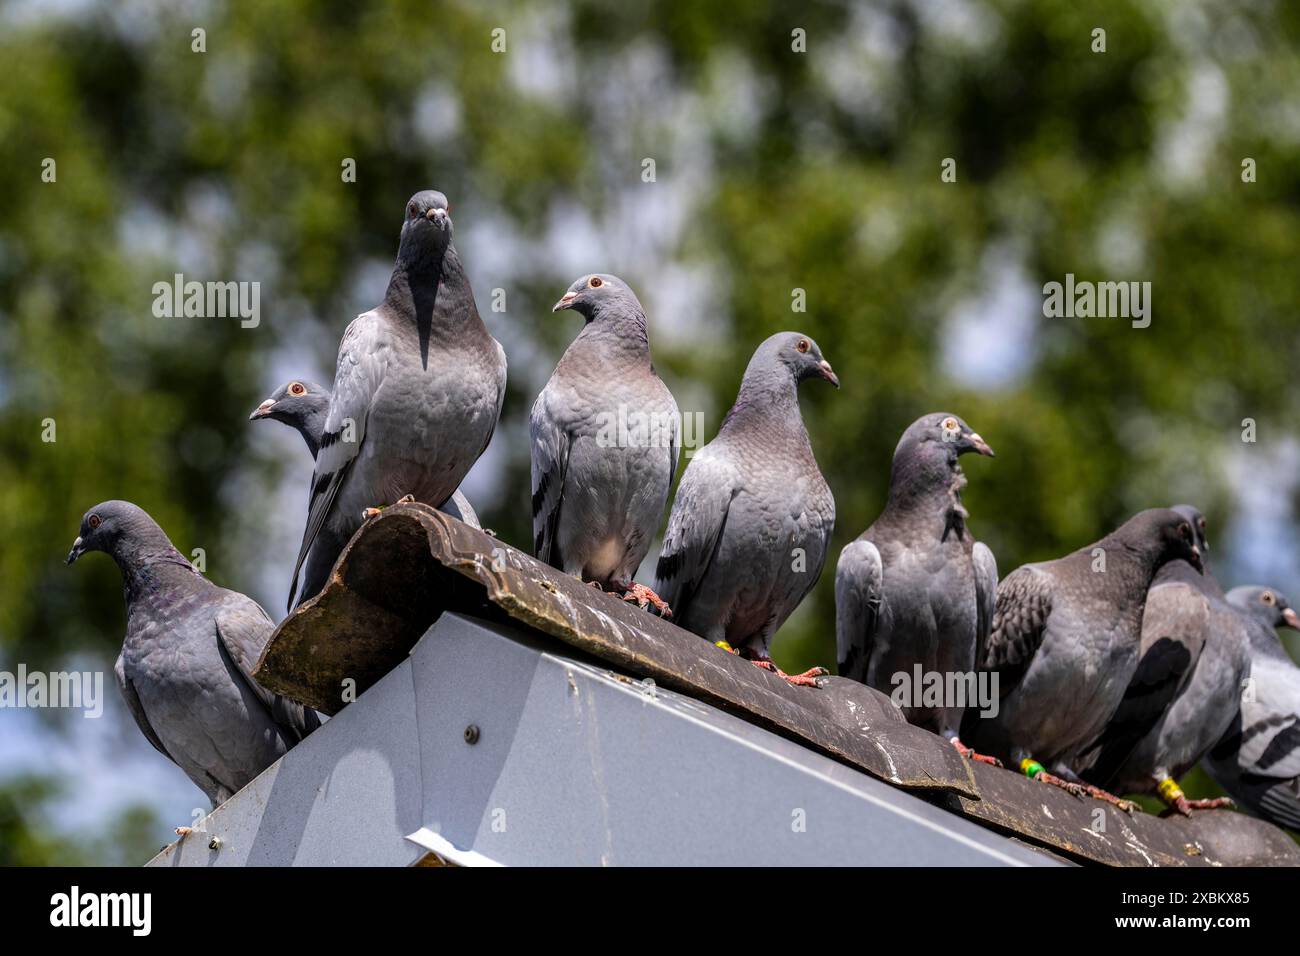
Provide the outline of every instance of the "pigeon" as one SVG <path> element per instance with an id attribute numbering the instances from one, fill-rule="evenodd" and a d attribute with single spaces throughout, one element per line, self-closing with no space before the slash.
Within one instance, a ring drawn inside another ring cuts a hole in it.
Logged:
<path id="1" fill-rule="evenodd" d="M 1282 593 L 1266 587 L 1245 586 L 1232 589 L 1226 597 L 1248 622 L 1250 680 L 1233 699 L 1241 704 L 1223 738 L 1207 754 L 1201 763 L 1215 781 L 1245 810 L 1270 822 L 1300 832 L 1300 670 L 1284 649 L 1274 629 L 1281 627 L 1300 630 L 1300 618 Z"/>
<path id="2" fill-rule="evenodd" d="M 821 378 L 838 387 L 840 382 L 813 339 L 796 332 L 781 332 L 761 343 L 746 369 L 738 395 L 715 438 L 690 460 L 677 491 L 656 572 L 655 590 L 674 610 L 674 620 L 682 627 L 799 686 L 819 686 L 826 669 L 818 667 L 796 676 L 779 671 L 769 656 L 770 639 L 817 582 L 829 548 L 835 514 L 834 498 L 816 463 L 798 403 L 797 387 L 804 379 Z"/>
<path id="3" fill-rule="evenodd" d="M 923 416 L 906 429 L 894 453 L 888 500 L 882 513 L 866 531 L 841 551 L 835 581 L 839 675 L 866 683 L 887 694 L 899 686 L 900 675 L 916 690 L 915 668 L 926 674 L 974 674 L 977 649 L 987 638 L 993 615 L 997 578 L 996 560 L 989 548 L 971 536 L 960 494 L 966 482 L 958 457 L 971 451 L 992 458 L 994 450 L 958 416 L 941 412 Z M 998 762 L 964 746 L 958 737 L 965 701 L 948 700 L 940 707 L 922 706 L 920 701 L 902 708 L 908 720 L 948 738 L 965 756 L 991 763 Z"/>
<path id="4" fill-rule="evenodd" d="M 157 750 L 182 769 L 217 807 L 320 725 L 316 712 L 262 689 L 250 675 L 275 625 L 254 600 L 211 583 L 177 550 L 157 523 L 142 509 L 130 502 L 114 500 L 97 505 L 85 514 L 66 563 L 71 564 L 88 551 L 102 551 L 114 559 L 122 574 L 127 611 L 126 635 L 114 670 L 119 688 L 142 733 Z"/>
<path id="5" fill-rule="evenodd" d="M 679 457 L 679 416 L 676 402 L 652 365 L 645 312 L 633 291 L 617 275 L 593 274 L 577 279 L 552 309 L 556 312 L 573 309 L 585 318 L 585 325 L 567 349 L 533 407 L 530 416 L 533 527 L 536 556 L 555 568 L 670 617 L 670 608 L 650 589 L 633 581 L 633 575 L 650 549 L 665 508 Z"/>
<path id="6" fill-rule="evenodd" d="M 298 380 L 294 380 L 279 387 L 249 415 L 249 421 L 255 421 L 268 419 L 278 421 L 296 429 L 305 441 L 313 459 L 317 455 L 331 396 L 330 391 L 322 385 Z M 461 491 L 457 490 L 450 499 L 439 506 L 440 510 L 481 531 L 482 526 L 475 511 Z"/>
<path id="7" fill-rule="evenodd" d="M 1206 564 L 1205 517 L 1189 504 L 1173 507 L 1190 523 L 1197 549 L 1203 557 L 1201 574 L 1184 560 L 1169 561 L 1159 570 L 1148 593 L 1143 615 L 1139 662 L 1122 700 L 1090 755 L 1086 750 L 1084 780 L 1112 792 L 1154 794 L 1177 812 L 1189 817 L 1193 810 L 1230 806 L 1228 799 L 1189 800 L 1176 782 L 1221 738 L 1238 710 L 1239 687 L 1249 672 L 1247 622 L 1226 599 Z"/>
<path id="8" fill-rule="evenodd" d="M 250 414 L 249 421 L 256 421 L 268 419 L 278 421 L 297 430 L 306 443 L 313 458 L 318 454 L 331 396 L 329 389 L 317 384 L 299 380 L 294 380 L 279 387 Z"/>
<path id="9" fill-rule="evenodd" d="M 452 241 L 453 227 L 445 195 L 428 189 L 413 196 L 407 204 L 397 258 L 383 303 L 351 321 L 340 344 L 334 384 L 312 482 L 308 519 L 290 590 L 290 604 L 302 574 L 299 604 L 320 592 L 342 548 L 375 506 L 413 500 L 436 506 L 450 497 L 491 440 L 505 395 L 506 361 L 502 346 L 490 335 L 477 312 L 470 284 Z"/>
<path id="10" fill-rule="evenodd" d="M 1078 761 L 1081 752 L 1099 737 L 1122 700 L 1138 662 L 1142 617 L 1148 590 L 1161 565 L 1181 558 L 1200 571 L 1201 559 L 1188 519 L 1169 508 L 1142 511 L 1102 540 L 1059 559 L 1020 566 L 999 583 L 991 630 L 979 666 L 996 678 L 1000 698 L 995 716 L 968 710 L 962 725 L 962 740 L 980 751 L 1010 760 L 1030 778 L 1061 787 L 1078 796 L 1088 794 L 1130 811 L 1134 805 L 1080 779 Z"/>

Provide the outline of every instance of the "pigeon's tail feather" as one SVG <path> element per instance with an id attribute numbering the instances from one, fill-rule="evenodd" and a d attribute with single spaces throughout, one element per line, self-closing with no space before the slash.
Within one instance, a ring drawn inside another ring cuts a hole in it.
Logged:
<path id="1" fill-rule="evenodd" d="M 292 611 L 294 607 L 294 598 L 297 592 L 299 577 L 304 563 L 319 532 L 331 510 L 333 503 L 354 459 L 350 459 L 344 467 L 334 473 L 322 476 L 317 481 L 313 490 L 313 496 L 303 540 L 295 565 L 289 591 L 287 611 Z"/>

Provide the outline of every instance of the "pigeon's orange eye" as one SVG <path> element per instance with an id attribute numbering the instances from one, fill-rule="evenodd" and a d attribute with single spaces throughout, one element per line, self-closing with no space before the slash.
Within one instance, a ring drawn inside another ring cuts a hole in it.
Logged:
<path id="1" fill-rule="evenodd" d="M 588 283 L 590 288 L 600 288 L 603 284 L 603 280 L 598 276 L 592 276 Z"/>
<path id="2" fill-rule="evenodd" d="M 955 431 L 958 427 L 956 420 L 950 417 L 944 420 L 941 427 L 946 431 Z"/>
<path id="3" fill-rule="evenodd" d="M 796 345 L 796 350 L 801 353 L 807 353 L 810 348 L 810 342 L 806 339 L 800 339 Z"/>
<path id="4" fill-rule="evenodd" d="M 1204 531 L 1206 527 L 1206 522 L 1203 517 L 1198 520 L 1198 526 L 1200 530 Z"/>
<path id="5" fill-rule="evenodd" d="M 306 390 L 304 386 L 300 383 L 294 382 L 289 386 L 289 392 L 291 395 L 298 396 L 305 394 Z"/>
<path id="6" fill-rule="evenodd" d="M 1275 601 L 1274 595 L 1270 592 L 1265 591 L 1261 596 L 1261 600 L 1267 605 L 1272 605 Z"/>
<path id="7" fill-rule="evenodd" d="M 96 514 L 91 514 L 87 520 L 87 524 L 91 530 L 97 529 L 102 524 L 102 519 Z"/>
<path id="8" fill-rule="evenodd" d="M 412 201 L 408 206 L 408 216 L 411 218 L 415 218 L 418 214 L 418 209 L 417 205 Z"/>

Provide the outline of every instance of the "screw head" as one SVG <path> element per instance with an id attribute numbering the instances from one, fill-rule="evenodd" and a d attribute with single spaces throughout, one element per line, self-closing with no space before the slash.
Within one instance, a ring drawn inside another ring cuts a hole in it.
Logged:
<path id="1" fill-rule="evenodd" d="M 207 846 L 212 850 L 219 850 L 222 846 L 222 840 L 218 837 L 213 837 Z"/>
<path id="2" fill-rule="evenodd" d="M 480 729 L 475 725 L 471 724 L 465 728 L 463 736 L 466 743 L 472 745 L 478 742 L 480 735 Z"/>

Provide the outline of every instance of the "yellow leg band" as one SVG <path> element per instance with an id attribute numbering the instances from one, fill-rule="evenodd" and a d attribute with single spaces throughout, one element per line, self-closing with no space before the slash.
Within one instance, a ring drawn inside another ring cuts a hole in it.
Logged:
<path id="1" fill-rule="evenodd" d="M 726 640 L 715 642 L 715 646 L 716 646 L 728 652 L 734 653 L 734 649 L 732 647 Z"/>
<path id="2" fill-rule="evenodd" d="M 1170 778 L 1166 778 L 1158 784 L 1157 791 L 1160 797 L 1168 804 L 1172 804 L 1185 795 L 1174 779 Z"/>
<path id="3" fill-rule="evenodd" d="M 1023 758 L 1020 763 L 1020 768 L 1025 775 L 1031 779 L 1035 778 L 1044 772 L 1044 768 L 1036 761 L 1030 758 Z"/>

